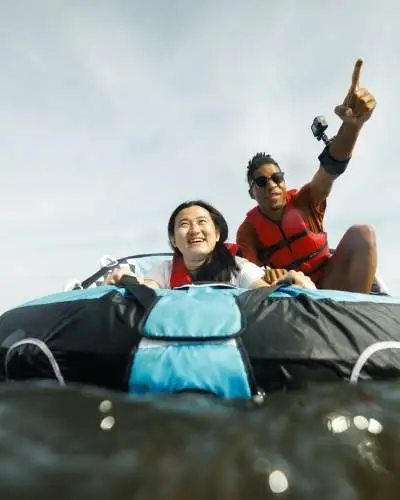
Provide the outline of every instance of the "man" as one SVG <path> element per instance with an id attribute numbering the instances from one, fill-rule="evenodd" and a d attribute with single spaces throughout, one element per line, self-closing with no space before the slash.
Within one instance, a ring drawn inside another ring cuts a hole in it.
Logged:
<path id="1" fill-rule="evenodd" d="M 270 156 L 263 153 L 256 154 L 248 164 L 247 176 L 250 196 L 257 201 L 258 206 L 252 209 L 238 229 L 237 242 L 241 247 L 243 256 L 257 264 L 276 268 L 266 272 L 265 279 L 270 283 L 275 281 L 289 269 L 301 270 L 310 277 L 318 287 L 356 292 L 368 293 L 371 289 L 377 266 L 377 254 L 374 230 L 370 226 L 362 225 L 352 226 L 344 235 L 333 255 L 330 254 L 327 238 L 323 225 L 327 198 L 334 182 L 346 169 L 361 129 L 371 116 L 376 106 L 376 100 L 368 90 L 359 86 L 360 73 L 363 61 L 359 59 L 355 64 L 352 79 L 352 83 L 343 103 L 335 108 L 335 112 L 343 122 L 336 136 L 319 156 L 320 166 L 313 179 L 299 190 L 287 190 L 283 174 L 277 162 Z"/>

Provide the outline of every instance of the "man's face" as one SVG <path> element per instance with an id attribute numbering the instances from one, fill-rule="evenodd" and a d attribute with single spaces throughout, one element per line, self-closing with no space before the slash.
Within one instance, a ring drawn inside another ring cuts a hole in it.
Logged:
<path id="1" fill-rule="evenodd" d="M 271 214 L 272 216 L 285 207 L 286 203 L 286 187 L 282 173 L 276 165 L 272 164 L 264 164 L 253 172 L 253 180 L 251 184 L 250 189 L 262 212 L 267 215 Z"/>

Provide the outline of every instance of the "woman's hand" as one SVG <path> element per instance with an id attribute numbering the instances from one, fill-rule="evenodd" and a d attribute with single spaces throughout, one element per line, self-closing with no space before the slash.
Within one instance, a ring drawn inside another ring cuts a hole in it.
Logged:
<path id="1" fill-rule="evenodd" d="M 144 280 L 143 279 L 136 276 L 133 272 L 128 269 L 123 269 L 117 268 L 112 271 L 105 279 L 103 285 L 115 285 L 119 283 L 124 275 L 133 276 L 137 279 L 140 284 L 144 284 Z"/>
<path id="2" fill-rule="evenodd" d="M 285 277 L 288 273 L 289 272 L 285 269 L 281 269 L 267 268 L 265 271 L 264 277 L 263 278 L 266 283 L 270 285 L 274 284 L 281 279 Z"/>

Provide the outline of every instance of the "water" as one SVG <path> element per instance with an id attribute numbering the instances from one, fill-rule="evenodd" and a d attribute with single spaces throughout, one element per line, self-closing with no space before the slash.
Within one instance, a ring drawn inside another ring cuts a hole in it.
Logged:
<path id="1" fill-rule="evenodd" d="M 398 499 L 400 492 L 400 386 L 396 384 L 380 384 L 319 386 L 300 393 L 287 393 L 270 396 L 264 405 L 254 408 L 249 405 L 226 403 L 192 395 L 138 399 L 115 393 L 80 387 L 57 388 L 51 385 L 29 385 L 25 383 L 1 387 L 0 392 L 0 498 L 5 500 L 44 499 L 170 500 L 302 499 L 345 500 Z"/>

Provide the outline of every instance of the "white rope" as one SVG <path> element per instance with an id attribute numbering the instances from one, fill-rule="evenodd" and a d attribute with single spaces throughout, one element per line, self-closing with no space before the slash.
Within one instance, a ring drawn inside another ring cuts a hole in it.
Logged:
<path id="1" fill-rule="evenodd" d="M 103 255 L 100 259 L 100 268 L 110 268 L 117 267 L 119 263 L 117 259 L 113 256 L 106 254 L 107 255 Z"/>
<path id="2" fill-rule="evenodd" d="M 60 385 L 64 386 L 66 385 L 65 381 L 58 364 L 51 351 L 48 347 L 42 340 L 34 338 L 28 338 L 18 341 L 11 345 L 7 352 L 4 363 L 5 363 L 5 376 L 8 381 L 8 365 L 11 351 L 19 346 L 28 344 L 32 344 L 39 348 L 49 361 L 52 368 L 54 372 L 56 378 Z"/>
<path id="3" fill-rule="evenodd" d="M 385 293 L 389 295 L 390 295 L 389 290 L 386 284 L 377 273 L 375 276 L 375 280 L 381 293 Z"/>
<path id="4" fill-rule="evenodd" d="M 75 279 L 68 281 L 68 282 L 65 286 L 63 291 L 66 292 L 75 290 L 79 289 L 83 289 L 82 285 L 80 281 L 76 279 Z"/>
<path id="5" fill-rule="evenodd" d="M 354 366 L 350 376 L 350 383 L 357 383 L 360 374 L 364 366 L 370 357 L 377 352 L 382 350 L 389 349 L 400 349 L 400 341 L 380 341 L 382 342 L 377 342 L 371 345 L 363 351 L 357 360 Z"/>

